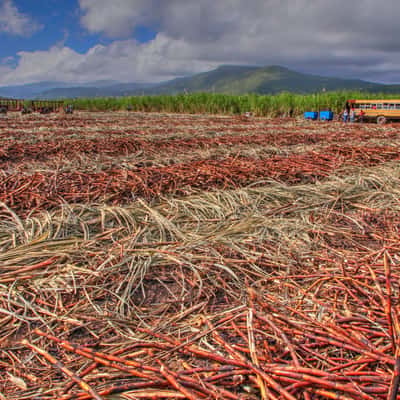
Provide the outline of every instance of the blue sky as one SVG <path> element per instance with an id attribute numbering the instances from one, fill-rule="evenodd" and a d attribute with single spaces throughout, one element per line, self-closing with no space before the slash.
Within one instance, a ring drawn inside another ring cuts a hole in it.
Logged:
<path id="1" fill-rule="evenodd" d="M 79 0 L 39 0 L 35 1 L 29 0 L 0 0 L 0 65 L 8 68 L 12 72 L 18 69 L 21 52 L 28 55 L 33 55 L 39 52 L 47 53 L 52 49 L 68 48 L 83 56 L 98 45 L 107 47 L 117 41 L 115 37 L 101 31 L 93 31 L 85 27 L 80 21 L 84 14 Z M 142 24 L 138 23 L 130 29 L 129 34 L 120 35 L 117 39 L 132 40 L 139 45 L 150 42 L 155 39 L 157 33 L 151 24 Z M 11 74 L 12 78 L 11 84 L 39 81 L 46 76 L 35 77 L 18 80 L 18 74 Z M 13 19 L 17 20 L 14 24 L 6 22 Z M 118 81 L 119 76 L 108 76 Z M 0 80 L 1 84 L 8 84 L 4 80 Z M 64 80 L 60 73 L 59 81 Z M 72 80 L 67 78 L 66 81 Z"/>
<path id="2" fill-rule="evenodd" d="M 17 6 L 19 12 L 30 17 L 36 23 L 40 25 L 34 33 L 25 35 L 13 35 L 3 31 L 0 35 L 3 44 L 0 48 L 0 58 L 9 57 L 14 57 L 16 53 L 16 49 L 19 51 L 28 51 L 45 50 L 57 43 L 63 42 L 65 45 L 70 46 L 82 52 L 86 51 L 100 40 L 100 35 L 89 35 L 80 25 L 77 17 L 78 7 L 78 3 L 73 0 L 43 0 L 36 2 L 29 0 L 21 0 L 13 2 Z M 36 4 L 40 4 L 39 8 Z"/>
<path id="3" fill-rule="evenodd" d="M 282 65 L 299 71 L 323 75 L 363 79 L 381 82 L 400 82 L 400 25 L 397 21 L 400 14 L 400 1 L 386 0 L 384 9 L 377 0 L 360 0 L 356 7 L 346 0 L 325 1 L 321 0 L 94 0 L 0 0 L 0 85 L 22 84 L 49 80 L 76 83 L 103 80 L 117 80 L 123 82 L 155 82 L 212 69 L 222 64 L 265 65 Z"/>
<path id="4" fill-rule="evenodd" d="M 97 44 L 102 44 L 106 45 L 110 44 L 112 40 L 106 36 L 98 33 L 91 33 L 80 24 L 80 18 L 81 12 L 78 0 L 17 0 L 13 2 L 19 13 L 29 17 L 32 22 L 38 25 L 37 29 L 32 34 L 24 35 L 11 35 L 5 32 L 0 32 L 0 37 L 2 44 L 0 48 L 0 59 L 11 57 L 15 57 L 16 51 L 29 51 L 46 50 L 52 46 L 62 44 L 72 48 L 81 53 L 84 53 Z M 154 39 L 156 32 L 149 26 L 142 26 L 138 25 L 132 32 L 132 37 L 142 43 Z"/>

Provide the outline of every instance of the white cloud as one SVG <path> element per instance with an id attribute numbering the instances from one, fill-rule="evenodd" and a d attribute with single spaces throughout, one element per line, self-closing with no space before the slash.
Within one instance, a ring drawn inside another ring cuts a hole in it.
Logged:
<path id="1" fill-rule="evenodd" d="M 5 85 L 52 80 L 70 82 L 84 82 L 110 79 L 131 82 L 153 82 L 171 79 L 179 75 L 185 75 L 214 68 L 218 63 L 200 60 L 190 47 L 183 41 L 172 41 L 160 33 L 156 39 L 148 43 L 142 44 L 132 40 L 115 41 L 108 45 L 96 45 L 85 53 L 81 54 L 67 47 L 55 46 L 46 51 L 18 52 L 19 62 L 15 69 L 9 69 L 0 75 L 0 85 Z"/>
<path id="2" fill-rule="evenodd" d="M 385 40 L 390 40 L 397 28 L 397 21 L 400 10 L 400 2 L 396 0 L 385 0 L 385 7 L 375 0 L 362 0 L 357 5 L 347 0 L 337 0 L 329 2 L 324 0 L 169 0 L 78 0 L 82 13 L 81 24 L 91 32 L 102 33 L 113 37 L 129 35 L 137 25 L 153 24 L 160 31 L 173 38 L 183 38 L 188 41 L 203 42 L 211 41 L 233 33 L 241 35 L 272 34 L 294 41 L 300 36 L 312 41 L 319 40 L 326 40 L 330 43 L 343 43 L 343 39 L 357 37 L 362 39 L 364 34 L 371 38 L 380 38 L 384 35 Z"/>
<path id="3" fill-rule="evenodd" d="M 393 62 L 398 66 L 400 45 L 398 38 L 400 34 L 400 26 L 397 20 L 400 13 L 400 2 L 396 0 L 386 0 L 385 7 L 375 0 L 364 0 L 356 4 L 347 0 L 337 0 L 330 2 L 323 0 L 131 0 L 79 0 L 82 13 L 81 23 L 90 32 L 102 33 L 111 37 L 125 37 L 131 34 L 134 28 L 140 24 L 153 26 L 175 46 L 177 41 L 183 41 L 200 60 L 225 63 L 238 62 L 242 64 L 281 64 L 311 72 L 348 76 L 360 76 L 381 79 L 376 73 L 382 65 Z"/>
<path id="4" fill-rule="evenodd" d="M 34 21 L 30 16 L 20 13 L 16 6 L 13 4 L 12 0 L 3 0 L 0 4 L 0 33 L 3 32 L 7 34 L 23 36 L 28 36 L 32 34 L 42 27 Z"/>
<path id="5" fill-rule="evenodd" d="M 6 65 L 4 65 L 0 64 L 0 76 L 5 76 L 13 72 L 13 70 L 9 67 Z M 6 84 L 7 84 L 7 82 L 3 82 Z"/>
<path id="6" fill-rule="evenodd" d="M 14 83 L 44 80 L 57 80 L 78 82 L 108 79 L 136 82 L 154 82 L 211 69 L 221 64 L 282 65 L 301 71 L 326 75 L 363 78 L 371 80 L 400 82 L 400 43 L 397 39 L 400 35 L 400 26 L 397 22 L 397 17 L 400 13 L 400 2 L 396 0 L 386 0 L 384 8 L 375 0 L 362 0 L 362 5 L 342 0 L 328 2 L 323 0 L 90 0 L 79 0 L 81 12 L 81 24 L 91 33 L 99 33 L 114 39 L 109 45 L 97 45 L 82 55 L 65 46 L 62 42 L 46 51 L 34 52 L 20 52 L 17 67 L 0 76 L 0 83 L 10 82 Z M 132 33 L 137 26 L 147 26 L 159 32 L 154 40 L 141 44 L 132 39 Z"/>
<path id="7" fill-rule="evenodd" d="M 135 26 L 139 24 L 145 24 L 155 19 L 154 17 L 159 11 L 157 7 L 153 8 L 156 4 L 153 0 L 114 0 L 110 2 L 106 0 L 79 0 L 80 7 L 84 14 L 82 15 L 81 22 L 90 32 L 96 33 L 103 32 L 112 37 L 125 36 L 129 35 Z"/>

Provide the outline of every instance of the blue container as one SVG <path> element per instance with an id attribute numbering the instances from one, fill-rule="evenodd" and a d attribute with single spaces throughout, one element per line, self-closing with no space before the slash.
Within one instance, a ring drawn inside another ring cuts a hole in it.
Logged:
<path id="1" fill-rule="evenodd" d="M 332 111 L 320 111 L 319 115 L 319 119 L 322 121 L 332 121 L 333 119 L 333 115 L 334 115 Z"/>
<path id="2" fill-rule="evenodd" d="M 305 112 L 304 115 L 305 119 L 310 120 L 317 120 L 318 118 L 318 113 L 316 112 Z"/>

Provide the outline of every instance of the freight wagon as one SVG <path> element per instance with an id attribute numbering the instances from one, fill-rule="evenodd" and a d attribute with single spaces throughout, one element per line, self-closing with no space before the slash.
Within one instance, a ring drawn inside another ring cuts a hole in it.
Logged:
<path id="1" fill-rule="evenodd" d="M 15 112 L 38 112 L 44 114 L 54 112 L 58 112 L 63 110 L 64 103 L 61 101 L 34 100 L 12 99 L 0 98 L 0 113 Z"/>
<path id="2" fill-rule="evenodd" d="M 8 111 L 22 111 L 24 104 L 24 100 L 0 98 L 0 111 L 1 113 L 5 113 Z"/>

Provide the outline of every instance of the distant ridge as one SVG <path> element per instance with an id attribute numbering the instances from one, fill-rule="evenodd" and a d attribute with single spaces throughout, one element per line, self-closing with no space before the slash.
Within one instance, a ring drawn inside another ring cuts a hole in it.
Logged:
<path id="1" fill-rule="evenodd" d="M 96 97 L 111 97 L 128 96 L 134 93 L 141 93 L 155 85 L 146 84 L 128 83 L 127 84 L 120 83 L 109 86 L 101 87 L 84 86 L 70 87 L 59 88 L 59 87 L 50 89 L 41 93 L 39 97 L 47 99 L 65 98 Z"/>
<path id="2" fill-rule="evenodd" d="M 360 90 L 376 92 L 381 91 L 400 90 L 400 86 L 392 86 L 384 85 L 358 80 L 324 77 L 296 72 L 280 66 L 258 67 L 236 66 L 226 66 L 224 65 L 214 70 L 189 77 L 177 79 L 157 86 L 147 91 L 153 93 L 162 93 L 171 94 L 183 92 L 198 92 L 200 91 L 233 94 L 237 95 L 246 93 L 267 94 L 274 94 L 286 91 L 296 93 L 311 93 L 323 91 L 346 90 Z"/>
<path id="3" fill-rule="evenodd" d="M 357 90 L 375 93 L 379 92 L 386 93 L 400 93 L 400 85 L 386 85 L 355 79 L 346 79 L 314 75 L 297 72 L 284 67 L 275 65 L 266 67 L 231 65 L 223 65 L 213 70 L 156 84 L 136 83 L 119 83 L 112 81 L 100 81 L 91 83 L 74 85 L 60 82 L 47 82 L 25 85 L 5 87 L 0 87 L 0 96 L 9 97 L 54 99 L 63 98 L 129 96 L 134 95 L 145 95 L 172 94 L 202 92 L 221 93 L 238 95 L 251 93 L 260 94 L 276 94 L 282 92 L 302 93 L 306 94 L 324 91 L 349 90 Z"/>

